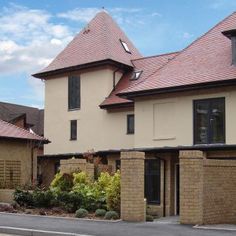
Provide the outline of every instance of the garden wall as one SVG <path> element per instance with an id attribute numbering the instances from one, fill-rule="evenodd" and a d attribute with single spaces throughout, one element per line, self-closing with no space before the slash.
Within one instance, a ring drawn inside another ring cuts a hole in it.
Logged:
<path id="1" fill-rule="evenodd" d="M 14 189 L 0 189 L 0 202 L 9 203 L 13 203 L 13 197 Z"/>
<path id="2" fill-rule="evenodd" d="M 184 224 L 207 224 L 230 223 L 236 223 L 236 160 L 225 160 L 207 159 L 206 154 L 201 151 L 181 151 L 180 154 L 180 222 Z"/>

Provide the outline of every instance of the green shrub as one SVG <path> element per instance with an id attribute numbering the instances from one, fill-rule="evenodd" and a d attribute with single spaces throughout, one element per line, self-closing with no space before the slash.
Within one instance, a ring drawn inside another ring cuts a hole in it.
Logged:
<path id="1" fill-rule="evenodd" d="M 73 185 L 82 184 L 89 184 L 90 182 L 88 177 L 86 173 L 86 172 L 83 171 L 78 173 L 73 173 Z"/>
<path id="2" fill-rule="evenodd" d="M 105 218 L 105 219 L 110 220 L 114 220 L 119 219 L 119 216 L 117 212 L 113 211 L 108 211 L 107 213 L 106 211 Z"/>
<path id="3" fill-rule="evenodd" d="M 54 200 L 55 198 L 52 192 L 53 191 L 48 190 L 44 191 L 39 189 L 35 189 L 37 190 L 34 190 L 32 194 L 33 200 L 33 205 L 36 207 L 43 207 L 48 208 L 53 206 L 54 204 Z"/>
<path id="4" fill-rule="evenodd" d="M 95 183 L 86 185 L 84 184 L 78 184 L 73 188 L 73 192 L 81 197 L 81 207 L 82 207 L 90 211 L 94 211 L 99 208 L 104 208 L 105 206 L 105 192 L 100 190 L 98 186 L 95 181 Z"/>
<path id="5" fill-rule="evenodd" d="M 106 189 L 110 184 L 112 180 L 112 176 L 108 173 L 106 172 L 102 172 L 98 178 L 97 182 L 98 186 L 101 190 L 105 191 Z"/>
<path id="6" fill-rule="evenodd" d="M 106 213 L 106 210 L 102 209 L 97 209 L 95 212 L 95 216 L 98 217 L 104 217 Z"/>
<path id="7" fill-rule="evenodd" d="M 106 202 L 108 210 L 113 210 L 119 212 L 120 212 L 120 173 L 121 172 L 117 171 L 114 176 L 113 175 L 109 185 L 106 189 Z"/>
<path id="8" fill-rule="evenodd" d="M 85 209 L 81 208 L 77 210 L 75 215 L 77 219 L 78 218 L 83 218 L 87 216 L 88 215 L 88 211 Z"/>
<path id="9" fill-rule="evenodd" d="M 62 173 L 57 173 L 54 178 L 52 182 L 50 188 L 51 186 L 51 188 L 54 192 L 61 191 L 67 191 L 67 192 L 71 191 L 71 190 L 73 186 L 73 176 L 70 174 L 65 174 L 67 173 L 61 174 Z"/>
<path id="10" fill-rule="evenodd" d="M 14 192 L 13 197 L 15 202 L 19 204 L 21 206 L 33 206 L 33 198 L 32 193 L 27 190 L 16 189 Z"/>
<path id="11" fill-rule="evenodd" d="M 154 219 L 153 216 L 149 215 L 146 215 L 146 221 L 149 222 L 153 222 Z"/>
<path id="12" fill-rule="evenodd" d="M 80 207 L 81 203 L 81 198 L 80 194 L 73 192 L 58 192 L 56 196 L 56 201 L 58 205 L 63 207 L 66 210 L 71 213 L 73 213 Z"/>

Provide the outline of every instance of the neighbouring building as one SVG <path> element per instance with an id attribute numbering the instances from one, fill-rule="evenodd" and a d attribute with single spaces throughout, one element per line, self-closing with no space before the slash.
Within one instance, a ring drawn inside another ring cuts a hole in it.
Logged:
<path id="1" fill-rule="evenodd" d="M 24 129 L 43 137 L 44 135 L 44 110 L 33 107 L 3 102 L 0 102 L 0 119 Z M 38 152 L 38 156 L 43 154 L 43 145 L 39 147 Z"/>
<path id="2" fill-rule="evenodd" d="M 4 121 L 0 119 L 0 189 L 10 189 L 14 188 L 18 186 L 32 185 L 37 183 L 37 152 L 40 145 L 48 143 L 49 141 L 38 135 L 32 133 L 24 129 L 17 126 Z M 0 201 L 6 200 L 8 199 L 3 199 L 5 195 L 1 190 Z"/>
<path id="3" fill-rule="evenodd" d="M 235 162 L 236 152 L 236 105 L 236 13 L 233 13 L 187 47 L 181 51 L 149 57 L 143 57 L 124 33 L 108 14 L 103 11 L 98 14 L 48 66 L 33 76 L 45 80 L 45 108 L 44 133 L 52 142 L 45 147 L 43 158 L 47 161 L 47 166 L 53 168 L 53 160 L 67 157 L 80 156 L 85 152 L 93 150 L 95 156 L 99 156 L 116 170 L 120 164 L 121 151 L 140 151 L 144 153 L 144 160 L 138 153 L 136 159 L 140 158 L 140 165 L 134 162 L 134 168 L 130 180 L 136 181 L 136 175 L 144 175 L 143 191 L 147 200 L 148 212 L 161 216 L 180 214 L 181 223 L 198 223 L 235 222 L 236 200 L 236 166 Z M 122 169 L 126 167 L 127 157 L 124 153 L 122 159 L 124 163 Z M 146 170 L 138 171 L 139 165 Z"/>

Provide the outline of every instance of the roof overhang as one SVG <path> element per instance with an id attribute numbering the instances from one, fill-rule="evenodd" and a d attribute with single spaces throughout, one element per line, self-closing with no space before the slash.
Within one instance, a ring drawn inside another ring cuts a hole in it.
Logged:
<path id="1" fill-rule="evenodd" d="M 138 151 L 150 153 L 156 152 L 161 153 L 169 152 L 178 153 L 179 151 L 190 150 L 211 151 L 233 150 L 236 150 L 236 144 L 231 145 L 223 144 L 203 144 L 201 145 L 178 146 L 174 147 L 169 146 L 161 147 L 144 147 L 128 149 L 118 149 L 102 150 L 94 152 L 93 154 L 101 157 L 104 156 L 111 154 L 120 154 L 121 152 L 125 152 Z M 41 155 L 37 157 L 42 159 L 47 158 L 62 158 L 66 159 L 74 157 L 79 157 L 79 158 L 83 157 L 83 153 L 67 153 L 63 154 L 57 154 Z"/>
<path id="2" fill-rule="evenodd" d="M 32 139 L 22 138 L 12 137 L 4 136 L 0 136 L 0 141 L 1 139 L 5 140 L 9 140 L 22 141 L 29 141 L 39 144 L 47 144 L 52 142 L 47 139 L 41 139 L 43 140 Z"/>
<path id="3" fill-rule="evenodd" d="M 134 106 L 134 102 L 132 101 L 126 101 L 128 102 L 119 103 L 109 104 L 105 104 L 104 105 L 102 104 L 98 106 L 102 109 L 114 109 L 129 108 L 133 108 Z"/>
<path id="4" fill-rule="evenodd" d="M 236 36 L 236 29 L 230 29 L 232 30 L 227 30 L 222 32 L 223 35 L 230 39 L 231 39 L 231 38 Z"/>
<path id="5" fill-rule="evenodd" d="M 33 74 L 32 75 L 33 77 L 41 79 L 44 79 L 49 76 L 53 76 L 65 73 L 77 71 L 82 69 L 86 69 L 103 66 L 109 65 L 111 66 L 115 66 L 125 70 L 125 69 L 129 69 L 133 68 L 132 66 L 121 63 L 110 59 L 105 59 L 107 60 L 103 60 L 89 63 L 63 68 L 50 71 L 41 72 Z"/>
<path id="6" fill-rule="evenodd" d="M 236 77 L 235 79 L 225 80 L 211 82 L 194 84 L 188 85 L 179 86 L 162 88 L 160 89 L 154 89 L 144 90 L 129 92 L 118 93 L 117 95 L 123 98 L 134 100 L 135 98 L 142 97 L 152 96 L 161 94 L 170 93 L 183 92 L 188 91 L 192 91 L 200 89 L 208 89 L 221 87 L 228 86 L 236 85 Z"/>

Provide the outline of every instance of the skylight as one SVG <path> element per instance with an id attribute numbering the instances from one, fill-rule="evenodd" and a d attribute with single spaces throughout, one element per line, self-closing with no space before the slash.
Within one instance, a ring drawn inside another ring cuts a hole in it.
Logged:
<path id="1" fill-rule="evenodd" d="M 141 77 L 142 71 L 135 71 L 133 74 L 131 79 L 134 80 L 135 80 L 139 79 L 140 75 Z"/>
<path id="2" fill-rule="evenodd" d="M 131 53 L 131 52 L 126 42 L 125 42 L 120 39 L 120 41 L 123 47 L 127 53 Z"/>

